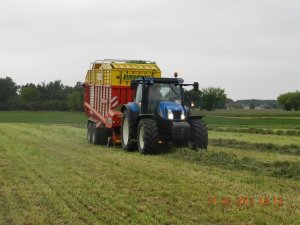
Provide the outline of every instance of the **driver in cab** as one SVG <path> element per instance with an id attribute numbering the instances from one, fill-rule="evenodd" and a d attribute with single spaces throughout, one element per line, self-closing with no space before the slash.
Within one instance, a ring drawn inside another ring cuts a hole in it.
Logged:
<path id="1" fill-rule="evenodd" d="M 155 110 L 158 104 L 162 98 L 163 97 L 161 91 L 160 93 L 161 88 L 160 90 L 160 85 L 151 85 L 149 88 L 149 97 L 148 106 L 149 112 L 155 112 Z"/>

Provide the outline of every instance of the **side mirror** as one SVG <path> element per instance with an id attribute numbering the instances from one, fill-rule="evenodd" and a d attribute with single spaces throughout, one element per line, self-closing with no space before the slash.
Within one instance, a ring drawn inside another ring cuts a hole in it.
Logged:
<path id="1" fill-rule="evenodd" d="M 135 80 L 131 80 L 130 87 L 132 89 L 136 89 L 138 85 L 138 82 Z"/>
<path id="2" fill-rule="evenodd" d="M 193 90 L 195 91 L 199 91 L 199 83 L 198 82 L 194 82 L 193 85 Z"/>

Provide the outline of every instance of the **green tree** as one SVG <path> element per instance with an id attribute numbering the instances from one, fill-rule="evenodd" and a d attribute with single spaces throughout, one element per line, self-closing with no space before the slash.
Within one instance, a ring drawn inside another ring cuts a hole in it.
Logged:
<path id="1" fill-rule="evenodd" d="M 279 104 L 283 106 L 283 109 L 289 111 L 294 109 L 295 110 L 300 110 L 300 92 L 298 91 L 294 92 L 290 92 L 279 95 L 277 99 Z"/>
<path id="2" fill-rule="evenodd" d="M 39 89 L 40 95 L 40 100 L 42 101 L 46 101 L 50 99 L 49 92 L 45 83 L 44 81 L 42 84 L 38 84 L 37 87 L 38 91 Z"/>
<path id="3" fill-rule="evenodd" d="M 225 108 L 226 97 L 225 90 L 220 88 L 208 87 L 210 88 L 203 88 L 202 91 L 202 97 L 201 108 L 203 109 L 210 110 L 208 111 L 214 110 L 218 108 Z"/>
<path id="4" fill-rule="evenodd" d="M 72 90 L 68 97 L 68 107 L 73 111 L 83 111 L 84 90 L 83 86 L 81 82 L 77 82 L 75 86 L 71 88 Z"/>
<path id="5" fill-rule="evenodd" d="M 28 84 L 24 86 L 23 85 L 20 92 L 21 98 L 21 99 L 24 103 L 28 103 L 38 101 L 40 99 L 40 95 L 39 91 L 34 84 Z"/>
<path id="6" fill-rule="evenodd" d="M 28 86 L 23 86 L 21 89 L 20 94 L 22 102 L 31 110 L 38 110 L 39 108 L 38 104 L 36 104 L 38 100 L 39 102 L 40 96 L 40 94 L 38 89 L 33 85 L 26 85 Z"/>
<path id="7" fill-rule="evenodd" d="M 0 103 L 4 103 L 8 101 L 11 98 L 17 95 L 18 86 L 15 83 L 10 77 L 6 77 L 4 78 L 0 78 Z"/>
<path id="8" fill-rule="evenodd" d="M 69 95 L 68 100 L 68 104 L 69 108 L 73 111 L 82 111 L 83 107 L 83 98 L 80 91 L 74 91 Z"/>
<path id="9" fill-rule="evenodd" d="M 65 88 L 63 84 L 62 84 L 60 80 L 55 80 L 57 81 L 51 82 L 48 84 L 46 86 L 47 91 L 49 100 L 62 100 L 66 99 L 67 95 L 65 94 L 64 89 Z"/>

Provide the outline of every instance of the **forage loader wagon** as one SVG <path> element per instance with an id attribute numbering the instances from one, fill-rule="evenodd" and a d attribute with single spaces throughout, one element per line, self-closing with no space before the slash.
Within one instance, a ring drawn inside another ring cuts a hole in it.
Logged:
<path id="1" fill-rule="evenodd" d="M 108 59 L 93 62 L 87 73 L 84 85 L 85 90 L 84 105 L 85 112 L 88 117 L 87 130 L 87 139 L 91 143 L 111 146 L 115 144 L 121 144 L 123 149 L 130 151 L 138 149 L 143 154 L 158 152 L 164 145 L 172 143 L 176 146 L 188 146 L 193 149 L 201 148 L 206 149 L 208 142 L 208 137 L 206 124 L 202 120 L 201 116 L 192 116 L 189 108 L 184 105 L 184 86 L 192 85 L 197 92 L 199 86 L 197 82 L 190 84 L 184 84 L 183 79 L 177 77 L 177 73 L 174 78 L 162 78 L 160 69 L 154 62 L 137 60 L 122 60 Z"/>

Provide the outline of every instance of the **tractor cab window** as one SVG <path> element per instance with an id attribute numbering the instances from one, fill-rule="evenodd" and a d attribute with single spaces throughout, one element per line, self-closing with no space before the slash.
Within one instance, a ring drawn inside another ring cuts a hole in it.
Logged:
<path id="1" fill-rule="evenodd" d="M 179 85 L 171 84 L 163 84 L 161 87 L 160 91 L 162 96 L 162 101 L 170 101 L 175 102 L 180 104 L 181 102 L 181 90 Z"/>
<path id="2" fill-rule="evenodd" d="M 158 83 L 151 85 L 150 84 L 149 89 L 148 108 L 150 112 L 154 112 L 157 106 L 160 101 L 170 101 L 175 102 L 181 104 L 181 91 L 180 86 L 173 84 L 156 84 Z"/>

